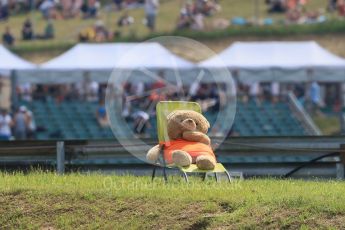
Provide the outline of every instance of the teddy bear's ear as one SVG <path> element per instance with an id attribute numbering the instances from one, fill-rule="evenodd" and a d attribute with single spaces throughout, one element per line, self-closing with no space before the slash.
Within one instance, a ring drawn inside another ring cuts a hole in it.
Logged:
<path id="1" fill-rule="evenodd" d="M 169 113 L 166 118 L 168 119 L 166 120 L 169 120 L 175 115 L 176 111 L 172 111 L 174 112 Z"/>
<path id="2" fill-rule="evenodd" d="M 207 127 L 210 128 L 210 124 L 208 120 L 205 118 L 205 119 L 207 123 Z"/>
<path id="3" fill-rule="evenodd" d="M 204 120 L 206 124 L 208 129 L 210 128 L 210 124 L 208 120 L 203 116 L 203 120 Z"/>

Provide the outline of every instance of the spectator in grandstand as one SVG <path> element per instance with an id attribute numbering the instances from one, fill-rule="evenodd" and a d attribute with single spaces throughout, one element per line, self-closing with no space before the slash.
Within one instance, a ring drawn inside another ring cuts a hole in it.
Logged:
<path id="1" fill-rule="evenodd" d="M 125 11 L 123 15 L 121 16 L 117 22 L 117 25 L 120 27 L 124 27 L 129 26 L 134 23 L 134 18 L 130 16 L 129 17 L 128 11 Z"/>
<path id="2" fill-rule="evenodd" d="M 269 6 L 268 11 L 270 13 L 282 13 L 286 11 L 286 9 L 285 0 L 266 0 L 266 2 L 268 5 Z"/>
<path id="3" fill-rule="evenodd" d="M 33 98 L 33 100 L 35 100 L 45 102 L 47 98 L 46 99 L 46 95 L 48 94 L 47 86 L 46 88 L 45 86 L 41 84 L 37 84 L 32 94 Z"/>
<path id="4" fill-rule="evenodd" d="M 99 105 L 96 112 L 96 117 L 99 124 L 102 128 L 109 127 L 108 117 L 106 112 L 105 103 L 104 105 L 104 100 L 103 100 L 99 102 Z"/>
<path id="5" fill-rule="evenodd" d="M 144 82 L 140 81 L 137 81 L 133 83 L 132 88 L 133 86 L 133 91 L 136 96 L 140 97 L 144 95 L 145 87 L 145 86 Z"/>
<path id="6" fill-rule="evenodd" d="M 94 27 L 88 27 L 83 29 L 82 29 L 79 34 L 79 41 L 82 42 L 86 42 L 93 41 L 95 40 L 95 36 L 96 36 Z"/>
<path id="7" fill-rule="evenodd" d="M 337 4 L 338 0 L 329 0 L 328 3 L 327 7 L 328 11 L 332 12 L 336 10 L 337 10 Z"/>
<path id="8" fill-rule="evenodd" d="M 275 103 L 279 101 L 280 91 L 280 84 L 277 82 L 272 82 L 271 85 L 271 97 L 272 103 Z"/>
<path id="9" fill-rule="evenodd" d="M 2 37 L 2 41 L 5 46 L 13 46 L 15 42 L 15 39 L 11 32 L 9 27 L 8 26 L 5 28 L 5 32 Z"/>
<path id="10" fill-rule="evenodd" d="M 62 9 L 62 12 L 63 18 L 73 18 L 79 15 L 81 6 L 82 6 L 83 2 L 83 0 L 60 0 L 61 5 Z"/>
<path id="11" fill-rule="evenodd" d="M 104 25 L 103 21 L 99 20 L 95 23 L 95 28 L 94 26 L 95 32 L 95 42 L 105 42 L 109 40 L 111 40 L 110 34 Z"/>
<path id="12" fill-rule="evenodd" d="M 9 16 L 9 4 L 8 6 L 9 0 L 0 0 L 0 21 L 5 20 L 7 20 Z"/>
<path id="13" fill-rule="evenodd" d="M 261 96 L 261 88 L 260 83 L 255 81 L 256 82 L 253 82 L 249 83 L 249 93 L 250 99 L 256 101 L 258 104 L 259 102 L 259 100 Z"/>
<path id="14" fill-rule="evenodd" d="M 146 129 L 151 127 L 151 125 L 149 121 L 150 117 L 150 115 L 146 112 L 141 110 L 136 112 L 132 115 L 134 122 L 134 127 L 133 125 L 134 131 L 134 133 L 141 136 L 145 136 L 146 130 Z"/>
<path id="15" fill-rule="evenodd" d="M 337 6 L 338 12 L 341 17 L 345 17 L 345 0 L 338 0 L 337 2 Z"/>
<path id="16" fill-rule="evenodd" d="M 26 107 L 24 106 L 20 106 L 14 117 L 14 135 L 16 140 L 23 140 L 27 138 L 28 127 L 29 123 L 28 117 L 26 113 Z"/>
<path id="17" fill-rule="evenodd" d="M 291 11 L 290 9 L 286 15 L 286 22 L 289 23 L 303 23 L 303 18 L 300 10 L 298 9 L 291 9 Z"/>
<path id="18" fill-rule="evenodd" d="M 195 7 L 196 11 L 201 13 L 202 15 L 206 16 L 210 16 L 214 14 L 215 12 L 220 10 L 220 6 L 217 2 L 216 0 L 195 0 Z"/>
<path id="19" fill-rule="evenodd" d="M 153 32 L 155 31 L 156 17 L 156 16 L 158 12 L 159 4 L 159 0 L 145 0 L 145 7 L 146 21 L 147 27 L 151 30 L 149 31 Z"/>
<path id="20" fill-rule="evenodd" d="M 181 8 L 180 12 L 180 16 L 177 25 L 177 29 L 183 29 L 190 28 L 193 23 L 194 19 L 194 5 L 189 2 L 188 2 Z"/>
<path id="21" fill-rule="evenodd" d="M 166 87 L 165 78 L 165 76 L 164 71 L 159 71 L 157 75 L 158 75 L 158 77 L 156 81 L 152 84 L 151 89 L 157 89 Z"/>
<path id="22" fill-rule="evenodd" d="M 22 83 L 24 84 L 20 84 L 17 89 L 18 96 L 22 101 L 31 102 L 32 100 L 32 88 L 30 83 Z"/>
<path id="23" fill-rule="evenodd" d="M 312 113 L 314 113 L 314 114 L 320 111 L 319 109 L 320 109 L 322 103 L 321 100 L 321 89 L 318 83 L 314 81 L 311 85 L 309 94 L 310 98 L 312 105 L 311 103 L 312 109 Z"/>
<path id="24" fill-rule="evenodd" d="M 98 12 L 101 6 L 101 5 L 100 1 L 96 0 L 84 0 L 84 1 L 81 7 L 81 11 L 83 12 L 83 18 L 86 19 L 90 18 L 94 18 L 98 16 Z"/>
<path id="25" fill-rule="evenodd" d="M 54 28 L 52 20 L 48 20 L 48 21 L 44 30 L 44 33 L 40 35 L 39 34 L 35 36 L 38 39 L 46 40 L 49 39 L 53 39 L 55 35 Z"/>
<path id="26" fill-rule="evenodd" d="M 27 138 L 30 139 L 35 139 L 36 135 L 36 125 L 33 112 L 31 111 L 25 107 L 25 114 L 27 117 L 27 121 L 28 125 L 27 130 Z"/>
<path id="27" fill-rule="evenodd" d="M 25 40 L 32 40 L 34 39 L 34 35 L 33 28 L 31 21 L 28 17 L 23 24 L 22 31 L 22 39 Z"/>
<path id="28" fill-rule="evenodd" d="M 57 18 L 57 13 L 58 15 L 56 8 L 57 6 L 55 1 L 53 0 L 43 0 L 39 6 L 39 10 L 41 11 L 42 15 L 45 19 L 53 18 Z"/>
<path id="29" fill-rule="evenodd" d="M 97 20 L 99 21 L 96 21 L 93 27 L 88 27 L 82 30 L 79 34 L 79 41 L 82 42 L 104 42 L 112 40 L 112 36 L 108 31 L 105 26 L 102 20 Z"/>
<path id="30" fill-rule="evenodd" d="M 113 0 L 117 10 L 120 11 L 122 10 L 123 4 L 123 0 Z"/>
<path id="31" fill-rule="evenodd" d="M 99 83 L 95 81 L 91 81 L 89 78 L 87 81 L 86 79 L 86 100 L 90 102 L 96 102 L 98 100 L 99 84 Z"/>
<path id="32" fill-rule="evenodd" d="M 11 116 L 8 113 L 6 109 L 1 109 L 0 120 L 0 140 L 10 140 L 12 134 L 11 133 L 11 128 L 13 124 Z"/>

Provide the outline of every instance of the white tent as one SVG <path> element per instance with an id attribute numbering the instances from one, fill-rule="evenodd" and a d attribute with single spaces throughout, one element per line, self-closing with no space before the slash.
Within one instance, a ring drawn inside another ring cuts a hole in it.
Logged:
<path id="1" fill-rule="evenodd" d="M 31 82 L 39 81 L 42 82 L 76 82 L 82 80 L 86 72 L 93 80 L 106 82 L 113 70 L 124 70 L 137 71 L 142 69 L 153 70 L 161 70 L 159 69 L 171 70 L 175 69 L 184 70 L 194 68 L 194 64 L 172 53 L 167 49 L 158 43 L 107 43 L 103 44 L 78 44 L 63 54 L 41 65 L 36 76 L 32 76 Z"/>
<path id="2" fill-rule="evenodd" d="M 345 81 L 345 59 L 339 57 L 331 53 L 313 41 L 307 41 L 305 42 L 237 42 L 222 52 L 218 55 L 200 63 L 199 66 L 205 68 L 229 68 L 236 71 L 240 79 L 246 80 L 251 79 L 256 79 L 260 81 L 309 81 L 313 80 L 322 81 Z"/>
<path id="3" fill-rule="evenodd" d="M 142 68 L 146 68 L 150 69 L 155 68 L 190 68 L 194 66 L 192 63 L 173 54 L 168 50 L 159 44 L 157 43 L 109 43 L 107 44 L 79 44 L 63 54 L 41 65 L 41 69 L 52 70 L 111 70 L 115 68 L 125 68 L 129 69 Z"/>
<path id="4" fill-rule="evenodd" d="M 2 45 L 0 43 L 0 71 L 4 72 L 8 72 L 12 70 L 30 70 L 35 68 L 35 65 L 23 59 L 12 53 Z"/>

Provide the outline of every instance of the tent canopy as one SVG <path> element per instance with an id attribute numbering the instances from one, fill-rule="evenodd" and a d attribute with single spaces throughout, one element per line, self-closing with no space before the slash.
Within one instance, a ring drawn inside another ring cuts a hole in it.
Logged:
<path id="1" fill-rule="evenodd" d="M 256 75 L 255 77 L 260 80 L 297 81 L 309 80 L 328 81 L 333 81 L 344 80 L 345 74 L 345 59 L 339 57 L 331 53 L 313 41 L 308 41 L 304 42 L 237 42 L 222 52 L 218 55 L 200 63 L 199 66 L 205 68 L 229 68 L 233 70 L 239 70 L 240 77 L 248 78 L 250 76 Z M 305 70 L 314 70 L 309 72 Z"/>
<path id="2" fill-rule="evenodd" d="M 190 62 L 179 57 L 173 54 L 164 47 L 157 43 L 109 43 L 105 44 L 78 44 L 63 54 L 41 65 L 41 68 L 47 70 L 60 70 L 64 71 L 69 70 L 88 70 L 92 71 L 103 70 L 111 70 L 115 68 L 133 69 L 142 68 L 146 68 L 150 69 L 155 68 L 192 68 L 194 65 Z"/>
<path id="3" fill-rule="evenodd" d="M 0 70 L 4 71 L 17 70 L 30 70 L 35 68 L 35 65 L 23 59 L 12 53 L 2 45 L 0 43 Z"/>
<path id="4" fill-rule="evenodd" d="M 136 77 L 133 79 L 149 79 L 142 76 L 144 71 L 152 71 L 155 73 L 160 70 L 165 70 L 167 76 L 176 70 L 188 72 L 190 69 L 195 67 L 195 64 L 175 55 L 163 46 L 158 43 L 103 43 L 102 44 L 86 43 L 79 44 L 57 57 L 47 62 L 40 65 L 36 72 L 19 79 L 21 82 L 44 83 L 65 83 L 80 82 L 84 80 L 86 76 L 92 80 L 100 82 L 107 82 L 113 72 L 130 72 Z"/>

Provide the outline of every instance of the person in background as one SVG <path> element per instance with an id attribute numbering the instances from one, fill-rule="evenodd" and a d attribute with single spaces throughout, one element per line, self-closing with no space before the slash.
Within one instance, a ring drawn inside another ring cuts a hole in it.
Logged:
<path id="1" fill-rule="evenodd" d="M 339 15 L 339 16 L 344 17 L 345 17 L 345 0 L 338 0 L 337 3 L 337 7 Z"/>
<path id="2" fill-rule="evenodd" d="M 52 15 L 54 11 L 56 4 L 54 1 L 55 0 L 44 0 L 44 2 L 43 0 L 39 6 L 39 10 L 41 11 L 42 15 L 45 19 L 48 19 L 52 17 L 54 15 Z"/>
<path id="3" fill-rule="evenodd" d="M 36 38 L 39 39 L 45 40 L 48 39 L 53 39 L 55 35 L 54 28 L 52 21 L 53 20 L 48 20 L 47 24 L 45 28 L 44 33 L 43 35 L 36 35 Z"/>
<path id="4" fill-rule="evenodd" d="M 123 6 L 122 7 L 123 3 L 123 0 L 113 0 L 116 7 L 117 12 L 118 11 L 121 11 Z"/>
<path id="5" fill-rule="evenodd" d="M 280 84 L 277 82 L 272 82 L 271 85 L 271 95 L 272 103 L 277 103 L 279 101 L 280 89 Z"/>
<path id="6" fill-rule="evenodd" d="M 10 140 L 12 134 L 11 132 L 11 128 L 13 124 L 11 116 L 8 113 L 6 109 L 1 109 L 0 120 L 0 140 Z"/>
<path id="7" fill-rule="evenodd" d="M 28 117 L 26 113 L 26 107 L 24 106 L 20 106 L 20 107 L 16 114 L 15 113 L 13 124 L 14 122 L 14 135 L 16 140 L 25 140 L 27 137 L 27 130 L 29 123 Z"/>
<path id="8" fill-rule="evenodd" d="M 27 82 L 27 83 L 20 84 L 17 88 L 17 92 L 20 99 L 21 100 L 28 102 L 31 102 L 32 100 L 32 88 L 31 84 Z"/>
<path id="9" fill-rule="evenodd" d="M 250 99 L 255 101 L 258 105 L 259 101 L 259 100 L 261 96 L 261 87 L 259 82 L 252 82 L 251 84 L 250 82 L 249 89 L 249 93 Z"/>
<path id="10" fill-rule="evenodd" d="M 110 35 L 103 22 L 104 21 L 98 20 L 95 24 L 94 31 L 95 29 L 95 42 L 105 42 L 111 39 L 110 36 Z"/>
<path id="11" fill-rule="evenodd" d="M 129 17 L 128 11 L 125 11 L 123 15 L 121 16 L 117 22 L 117 24 L 120 28 L 121 27 L 129 26 L 134 23 L 134 18 L 130 16 Z"/>
<path id="12" fill-rule="evenodd" d="M 313 114 L 320 112 L 320 108 L 322 103 L 321 102 L 321 89 L 318 83 L 314 81 L 311 85 L 310 88 L 310 92 L 309 92 L 311 103 L 311 110 Z"/>
<path id="13" fill-rule="evenodd" d="M 100 1 L 96 0 L 84 0 L 84 1 L 81 7 L 81 11 L 83 12 L 83 18 L 86 19 L 93 18 L 97 17 L 98 13 L 99 8 L 100 10 L 101 5 Z"/>
<path id="14" fill-rule="evenodd" d="M 4 20 L 4 21 L 8 19 L 9 15 L 9 5 L 8 7 L 9 0 L 0 0 L 0 21 Z"/>
<path id="15" fill-rule="evenodd" d="M 146 129 L 151 127 L 151 125 L 149 121 L 150 120 L 150 116 L 147 112 L 140 110 L 136 112 L 132 115 L 134 122 L 134 133 L 141 136 L 145 136 L 146 130 Z"/>
<path id="16" fill-rule="evenodd" d="M 30 139 L 35 139 L 36 135 L 35 136 L 36 132 L 36 125 L 33 112 L 28 109 L 25 107 L 24 106 L 26 117 L 27 115 L 27 121 L 28 125 L 27 130 L 27 138 Z"/>
<path id="17" fill-rule="evenodd" d="M 5 32 L 2 37 L 2 41 L 4 45 L 9 46 L 13 46 L 15 42 L 15 39 L 11 32 L 9 27 L 7 26 L 5 30 Z"/>
<path id="18" fill-rule="evenodd" d="M 147 27 L 149 28 L 151 32 L 153 32 L 155 31 L 156 17 L 156 16 L 158 12 L 159 4 L 159 0 L 145 0 L 145 11 L 147 23 Z"/>
<path id="19" fill-rule="evenodd" d="M 22 39 L 25 40 L 33 40 L 34 36 L 32 35 L 34 34 L 32 24 L 30 20 L 31 19 L 26 19 L 23 25 L 22 30 Z"/>
<path id="20" fill-rule="evenodd" d="M 158 75 L 158 79 L 153 83 L 151 89 L 153 90 L 162 88 L 166 87 L 165 79 L 165 75 L 163 71 L 159 71 L 157 75 Z"/>
<path id="21" fill-rule="evenodd" d="M 103 128 L 109 127 L 108 117 L 106 112 L 105 103 L 104 105 L 104 100 L 103 100 L 99 102 L 99 107 L 97 108 L 96 115 L 97 120 L 100 126 Z"/>

